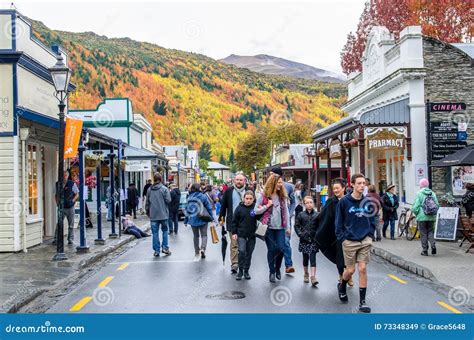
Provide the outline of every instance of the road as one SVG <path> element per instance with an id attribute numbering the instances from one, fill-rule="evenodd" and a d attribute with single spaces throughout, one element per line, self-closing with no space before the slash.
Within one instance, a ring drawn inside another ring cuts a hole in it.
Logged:
<path id="1" fill-rule="evenodd" d="M 303 282 L 302 255 L 296 251 L 298 241 L 295 234 L 292 239 L 293 256 L 296 272 L 290 275 L 283 274 L 282 280 L 272 284 L 268 280 L 265 244 L 259 239 L 253 255 L 250 280 L 236 281 L 230 270 L 229 260 L 223 265 L 220 244 L 213 244 L 209 241 L 206 259 L 195 261 L 191 230 L 180 222 L 180 234 L 169 236 L 172 255 L 154 258 L 150 238 L 139 240 L 133 248 L 109 262 L 84 282 L 79 285 L 46 312 L 51 313 L 271 313 L 357 313 L 358 298 L 357 277 L 354 277 L 356 284 L 354 288 L 348 288 L 349 304 L 343 304 L 338 300 L 336 289 L 338 276 L 335 266 L 319 253 L 317 257 L 317 276 L 320 283 L 317 289 Z M 456 312 L 471 313 L 460 305 L 453 308 L 446 296 L 439 292 L 431 282 L 413 275 L 378 258 L 373 257 L 368 269 L 369 283 L 366 300 L 374 313 L 451 313 Z"/>

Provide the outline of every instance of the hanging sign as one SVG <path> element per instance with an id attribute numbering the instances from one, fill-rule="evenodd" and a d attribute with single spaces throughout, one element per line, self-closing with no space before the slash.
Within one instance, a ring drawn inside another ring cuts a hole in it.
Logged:
<path id="1" fill-rule="evenodd" d="M 366 133 L 368 141 L 368 146 L 369 150 L 388 150 L 405 149 L 405 142 L 404 129 L 399 130 L 394 128 L 378 128 L 376 129 L 366 129 Z"/>
<path id="2" fill-rule="evenodd" d="M 337 140 L 333 140 L 330 144 L 329 149 L 330 158 L 334 159 L 336 158 L 340 158 L 341 156 L 341 144 L 340 140 L 336 139 Z"/>
<path id="3" fill-rule="evenodd" d="M 66 120 L 64 136 L 64 159 L 76 157 L 78 149 L 78 147 L 82 132 L 83 122 L 82 120 L 69 117 L 67 117 Z"/>

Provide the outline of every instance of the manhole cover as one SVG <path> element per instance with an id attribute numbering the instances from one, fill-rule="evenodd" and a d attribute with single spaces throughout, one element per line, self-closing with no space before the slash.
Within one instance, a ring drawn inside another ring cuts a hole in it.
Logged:
<path id="1" fill-rule="evenodd" d="M 245 298 L 245 294 L 243 292 L 235 291 L 228 291 L 230 292 L 226 292 L 219 294 L 211 294 L 206 296 L 206 298 L 210 299 L 223 300 L 228 300 L 241 299 Z"/>

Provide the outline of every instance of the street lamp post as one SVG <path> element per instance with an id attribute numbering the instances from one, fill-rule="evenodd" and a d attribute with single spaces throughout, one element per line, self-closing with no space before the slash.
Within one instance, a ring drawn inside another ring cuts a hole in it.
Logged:
<path id="1" fill-rule="evenodd" d="M 56 261 L 67 260 L 67 257 L 64 252 L 64 171 L 64 143 L 65 117 L 64 113 L 66 106 L 65 102 L 68 94 L 68 88 L 71 74 L 69 68 L 64 64 L 62 55 L 59 53 L 57 57 L 57 62 L 50 70 L 56 93 L 55 95 L 59 102 L 58 106 L 59 110 L 59 130 L 58 147 L 59 151 L 58 160 L 58 182 L 56 190 L 57 190 L 58 202 L 58 211 L 57 215 L 58 221 L 56 239 L 57 251 L 53 258 Z"/>

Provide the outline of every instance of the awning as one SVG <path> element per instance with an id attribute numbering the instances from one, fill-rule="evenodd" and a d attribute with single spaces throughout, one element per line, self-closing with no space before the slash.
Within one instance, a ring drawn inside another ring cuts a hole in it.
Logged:
<path id="1" fill-rule="evenodd" d="M 317 130 L 313 135 L 313 142 L 316 143 L 321 142 L 333 137 L 353 130 L 358 126 L 358 122 L 351 116 L 342 119 L 337 122 L 326 127 L 322 129 Z"/>
<path id="2" fill-rule="evenodd" d="M 402 124 L 406 124 L 410 122 L 410 115 L 409 104 L 408 99 L 404 99 L 369 111 L 363 113 L 360 118 L 359 121 L 361 125 L 376 125 L 381 124 L 385 125 L 389 124 L 393 124 L 397 125 Z"/>
<path id="3" fill-rule="evenodd" d="M 142 149 L 140 149 L 130 146 L 126 146 L 124 154 L 124 158 L 130 160 L 153 160 L 158 158 L 158 155 L 150 151 Z"/>

